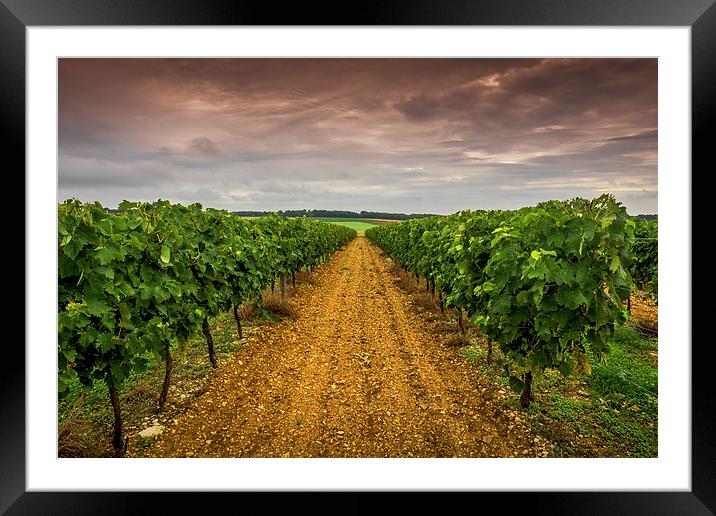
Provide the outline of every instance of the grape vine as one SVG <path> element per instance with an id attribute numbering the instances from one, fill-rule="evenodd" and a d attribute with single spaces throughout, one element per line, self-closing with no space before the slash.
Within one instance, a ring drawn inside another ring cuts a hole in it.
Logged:
<path id="1" fill-rule="evenodd" d="M 96 203 L 84 204 L 76 200 L 68 200 L 58 206 L 58 390 L 61 395 L 75 378 L 87 386 L 97 380 L 107 383 L 115 415 L 113 446 L 117 455 L 121 455 L 126 445 L 122 440 L 122 419 L 117 390 L 131 373 L 145 369 L 152 355 L 165 362 L 166 372 L 159 400 L 159 408 L 166 402 L 172 365 L 171 351 L 200 330 L 206 335 L 209 359 L 216 367 L 216 359 L 208 323 L 210 318 L 233 309 L 240 333 L 240 322 L 236 306 L 246 302 L 257 302 L 262 290 L 281 278 L 320 263 L 357 234 L 355 230 L 324 222 L 275 216 L 246 220 L 221 210 L 204 209 L 198 204 L 184 206 L 162 201 L 151 203 L 122 202 L 114 213 Z"/>
<path id="2" fill-rule="evenodd" d="M 514 388 L 521 391 L 521 405 L 526 408 L 532 399 L 531 382 L 548 368 L 558 369 L 564 376 L 571 377 L 590 372 L 588 349 L 599 359 L 604 355 L 616 325 L 627 318 L 623 302 L 632 285 L 630 273 L 632 260 L 628 245 L 634 235 L 634 222 L 627 216 L 625 208 L 607 194 L 592 200 L 551 201 L 514 211 L 465 211 L 449 216 L 411 220 L 372 228 L 365 235 L 406 268 L 435 285 L 446 305 L 465 312 L 488 338 L 499 345 L 505 358 L 503 365 Z"/>

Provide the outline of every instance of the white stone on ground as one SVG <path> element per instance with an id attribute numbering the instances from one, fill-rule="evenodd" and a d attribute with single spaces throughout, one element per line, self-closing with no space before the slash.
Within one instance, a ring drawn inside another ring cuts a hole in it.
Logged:
<path id="1" fill-rule="evenodd" d="M 162 433 L 164 429 L 164 426 L 156 424 L 149 427 L 139 432 L 139 436 L 144 438 L 153 437 L 158 435 Z"/>

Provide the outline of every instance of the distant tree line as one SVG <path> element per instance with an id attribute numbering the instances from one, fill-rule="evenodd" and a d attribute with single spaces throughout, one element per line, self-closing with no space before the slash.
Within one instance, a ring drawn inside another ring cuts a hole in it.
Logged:
<path id="1" fill-rule="evenodd" d="M 403 220 L 433 216 L 435 214 L 414 214 L 392 213 L 365 211 L 358 212 L 339 210 L 307 210 L 279 210 L 275 212 L 265 211 L 252 211 L 248 210 L 231 212 L 235 215 L 246 217 L 259 217 L 274 213 L 287 217 L 320 217 L 343 218 L 365 218 L 395 220 Z"/>
<path id="2" fill-rule="evenodd" d="M 274 212 L 270 211 L 254 211 L 248 210 L 231 212 L 232 214 L 244 217 L 260 217 L 275 213 L 281 216 L 290 217 L 321 217 L 344 218 L 365 218 L 372 219 L 403 220 L 435 216 L 437 214 L 414 214 L 392 213 L 365 211 L 358 212 L 339 210 L 307 210 L 279 210 Z M 632 218 L 647 220 L 658 220 L 658 214 L 640 214 L 636 215 L 631 215 Z M 104 208 L 109 212 L 116 214 L 121 213 L 119 209 Z"/>

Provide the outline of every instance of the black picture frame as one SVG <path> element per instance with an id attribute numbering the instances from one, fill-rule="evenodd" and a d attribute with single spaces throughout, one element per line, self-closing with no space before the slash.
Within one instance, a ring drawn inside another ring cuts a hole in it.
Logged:
<path id="1" fill-rule="evenodd" d="M 441 1 L 364 1 L 350 9 L 338 4 L 302 3 L 271 4 L 241 1 L 137 0 L 0 0 L 0 121 L 6 137 L 1 140 L 5 166 L 25 171 L 25 29 L 32 26 L 187 25 L 440 25 L 669 26 L 691 27 L 692 119 L 692 193 L 695 167 L 701 167 L 700 177 L 705 177 L 709 148 L 714 146 L 706 134 L 714 118 L 716 90 L 716 7 L 713 0 L 541 0 Z M 591 492 L 451 493 L 451 505 L 461 503 L 480 511 L 496 503 L 527 514 L 714 514 L 716 510 L 716 403 L 707 384 L 712 375 L 708 341 L 698 342 L 693 336 L 692 343 L 673 343 L 680 346 L 692 345 L 692 490 L 688 492 Z M 133 493 L 25 492 L 25 353 L 14 338 L 13 344 L 6 342 L 2 352 L 5 365 L 0 376 L 0 468 L 0 510 L 12 514 L 134 514 L 154 511 L 153 502 L 160 502 L 162 514 L 179 509 L 222 507 L 228 501 L 236 511 L 246 510 L 260 493 L 208 493 L 191 497 L 186 493 Z M 353 492 L 343 496 L 338 507 L 323 493 L 291 493 L 290 506 L 298 508 L 308 502 L 313 512 L 374 512 L 374 493 Z M 26 269 L 24 246 L 13 258 L 1 257 L 7 275 L 19 278 L 18 269 L 24 270 L 23 278 L 33 272 Z M 6 236 L 16 249 L 25 241 L 25 226 L 16 222 L 6 226 Z M 425 493 L 412 493 L 401 500 L 401 512 L 425 507 Z M 708 302 L 699 305 L 692 296 L 692 321 L 705 321 Z M 703 234 L 705 222 L 692 213 L 692 235 Z M 275 493 L 263 496 L 259 503 L 282 502 L 287 495 Z M 692 252 L 692 269 L 707 258 Z M 24 173 L 19 187 L 26 197 Z"/>

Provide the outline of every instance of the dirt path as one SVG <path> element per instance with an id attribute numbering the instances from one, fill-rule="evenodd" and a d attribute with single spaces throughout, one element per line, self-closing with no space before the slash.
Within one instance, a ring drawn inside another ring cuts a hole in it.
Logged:
<path id="1" fill-rule="evenodd" d="M 534 436 L 517 414 L 503 406 L 497 387 L 480 377 L 477 370 L 465 362 L 456 349 L 440 345 L 434 333 L 434 326 L 418 317 L 406 293 L 399 288 L 389 260 L 368 240 L 359 236 L 315 272 L 313 281 L 299 286 L 291 301 L 297 312 L 296 318 L 265 326 L 240 351 L 221 363 L 205 394 L 165 432 L 147 452 L 149 456 L 166 457 L 484 457 L 537 456 L 544 454 L 546 442 Z"/>

